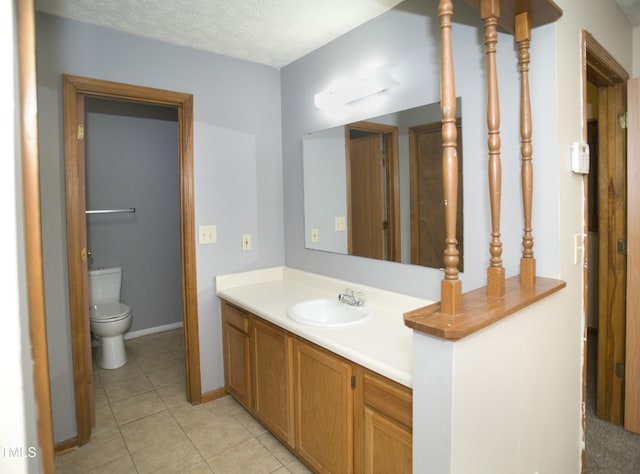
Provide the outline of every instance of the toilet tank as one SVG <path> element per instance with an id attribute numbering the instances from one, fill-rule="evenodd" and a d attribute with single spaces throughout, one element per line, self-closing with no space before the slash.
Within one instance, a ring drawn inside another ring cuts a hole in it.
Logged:
<path id="1" fill-rule="evenodd" d="M 107 268 L 93 269 L 89 270 L 89 301 L 91 306 L 107 303 L 119 302 L 120 299 L 122 267 L 113 267 Z"/>

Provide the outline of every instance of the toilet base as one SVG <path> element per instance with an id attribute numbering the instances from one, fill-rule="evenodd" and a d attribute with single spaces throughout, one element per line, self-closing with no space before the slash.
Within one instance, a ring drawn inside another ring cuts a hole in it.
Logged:
<path id="1" fill-rule="evenodd" d="M 96 361 L 101 368 L 108 369 L 116 369 L 122 367 L 127 363 L 127 359 L 124 342 L 124 335 L 117 335 L 119 336 L 99 337 L 99 342 Z"/>

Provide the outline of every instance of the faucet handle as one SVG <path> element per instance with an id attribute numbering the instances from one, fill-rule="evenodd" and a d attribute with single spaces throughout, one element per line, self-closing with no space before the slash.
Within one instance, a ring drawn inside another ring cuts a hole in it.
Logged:
<path id="1" fill-rule="evenodd" d="M 353 292 L 354 299 L 358 306 L 363 306 L 366 300 L 366 298 L 364 292 L 360 291 L 356 291 L 358 292 Z"/>

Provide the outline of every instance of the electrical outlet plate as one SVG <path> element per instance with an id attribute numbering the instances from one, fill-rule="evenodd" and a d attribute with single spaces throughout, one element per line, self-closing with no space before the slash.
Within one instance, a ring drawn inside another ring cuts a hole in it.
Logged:
<path id="1" fill-rule="evenodd" d="M 318 242 L 319 238 L 319 233 L 318 228 L 312 228 L 311 231 L 311 241 L 315 243 L 316 242 Z"/>

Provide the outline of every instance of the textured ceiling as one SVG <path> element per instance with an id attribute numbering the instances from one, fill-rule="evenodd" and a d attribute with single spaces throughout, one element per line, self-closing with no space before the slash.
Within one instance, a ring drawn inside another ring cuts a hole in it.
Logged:
<path id="1" fill-rule="evenodd" d="M 634 27 L 640 26 L 640 0 L 615 0 L 618 5 Z"/>
<path id="2" fill-rule="evenodd" d="M 343 34 L 399 4 L 403 0 L 99 0 L 36 0 L 36 10 L 143 36 L 276 67 L 285 66 Z"/>

